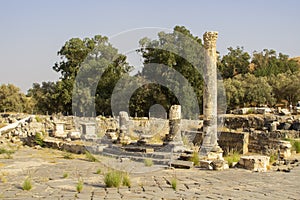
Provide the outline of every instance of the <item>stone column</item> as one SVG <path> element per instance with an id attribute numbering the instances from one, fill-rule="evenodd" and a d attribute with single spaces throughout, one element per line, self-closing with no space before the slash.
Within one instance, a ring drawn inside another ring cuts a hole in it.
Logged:
<path id="1" fill-rule="evenodd" d="M 123 111 L 119 112 L 119 136 L 118 140 L 122 143 L 125 137 L 126 136 L 127 136 L 129 125 L 129 117 L 127 112 Z"/>
<path id="2" fill-rule="evenodd" d="M 204 43 L 204 47 L 207 51 L 210 58 L 208 63 L 204 67 L 203 74 L 204 72 L 204 83 L 203 106 L 204 121 L 203 126 L 203 143 L 200 150 L 200 155 L 206 155 L 210 152 L 216 152 L 220 150 L 217 140 L 217 68 L 216 64 L 217 58 L 216 47 L 216 43 L 218 36 L 218 32 L 205 32 L 203 36 Z"/>
<path id="3" fill-rule="evenodd" d="M 179 105 L 172 105 L 169 112 L 169 129 L 168 140 L 171 141 L 178 142 L 182 142 L 181 133 L 181 106 Z"/>

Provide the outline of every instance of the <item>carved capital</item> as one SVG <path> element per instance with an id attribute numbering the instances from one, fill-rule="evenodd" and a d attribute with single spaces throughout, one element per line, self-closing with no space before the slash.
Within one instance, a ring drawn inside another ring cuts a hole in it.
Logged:
<path id="1" fill-rule="evenodd" d="M 216 48 L 216 44 L 218 36 L 218 32 L 212 31 L 208 32 L 205 32 L 203 36 L 204 44 L 205 49 L 214 49 Z"/>

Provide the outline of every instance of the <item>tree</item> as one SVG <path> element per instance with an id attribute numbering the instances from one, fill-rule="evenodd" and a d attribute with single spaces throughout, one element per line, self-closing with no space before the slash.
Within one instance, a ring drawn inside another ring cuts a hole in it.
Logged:
<path id="1" fill-rule="evenodd" d="M 300 66 L 298 62 L 289 58 L 288 56 L 281 53 L 280 52 L 278 57 L 276 51 L 271 49 L 272 50 L 265 49 L 261 52 L 255 52 L 253 53 L 253 57 L 251 63 L 253 63 L 255 66 L 254 74 L 257 76 L 269 76 L 273 74 L 275 75 L 289 71 L 293 73 L 294 72 L 298 71 Z"/>
<path id="2" fill-rule="evenodd" d="M 158 77 L 167 81 L 168 83 L 168 87 L 157 84 L 154 86 L 159 88 L 153 89 L 154 85 L 146 87 L 148 88 L 152 88 L 152 90 L 144 90 L 144 92 L 152 92 L 156 91 L 156 95 L 144 95 L 152 97 L 151 102 L 155 103 L 159 103 L 168 109 L 173 104 L 178 104 L 178 98 L 176 97 L 174 92 L 180 92 L 184 98 L 183 99 L 185 105 L 189 105 L 190 109 L 182 111 L 185 117 L 194 117 L 192 111 L 196 110 L 196 107 L 202 109 L 203 78 L 202 72 L 203 66 L 206 61 L 206 55 L 204 51 L 201 39 L 191 34 L 189 30 L 182 26 L 176 26 L 171 34 L 163 32 L 158 33 L 158 40 L 151 40 L 147 38 L 140 39 L 140 44 L 141 48 L 139 51 L 142 55 L 144 59 L 144 64 L 158 63 L 168 67 L 177 71 L 181 76 L 185 78 L 192 87 L 193 91 L 188 93 L 186 88 L 188 88 L 188 84 L 182 84 L 174 80 L 178 79 L 179 75 L 170 70 L 166 70 L 153 65 L 152 66 L 145 67 L 141 73 L 142 76 L 148 79 L 153 79 L 153 77 Z M 196 101 L 192 98 L 192 94 L 196 94 Z M 150 106 L 148 105 L 143 109 L 146 110 Z M 156 101 L 160 98 L 160 102 Z M 158 96 L 157 92 L 161 93 Z"/>
<path id="3" fill-rule="evenodd" d="M 244 48 L 242 47 L 238 47 L 235 49 L 234 49 L 231 47 L 228 48 L 229 52 L 227 55 L 223 56 L 220 62 L 218 62 L 218 68 L 221 73 L 223 78 L 231 78 L 239 74 L 245 74 L 249 72 L 250 56 L 247 52 L 244 52 Z"/>
<path id="4" fill-rule="evenodd" d="M 57 88 L 57 83 L 55 82 L 42 82 L 42 84 L 36 83 L 33 84 L 32 88 L 28 90 L 28 94 L 27 95 L 33 99 L 35 104 L 34 107 L 34 111 L 40 114 L 48 114 L 57 113 L 63 111 L 60 109 L 62 109 L 59 105 L 59 99 L 57 98 L 59 94 Z"/>
<path id="5" fill-rule="evenodd" d="M 32 99 L 28 97 L 24 96 L 26 95 L 20 91 L 20 89 L 12 84 L 2 84 L 0 87 L 0 111 L 13 112 L 31 112 L 33 106 Z"/>

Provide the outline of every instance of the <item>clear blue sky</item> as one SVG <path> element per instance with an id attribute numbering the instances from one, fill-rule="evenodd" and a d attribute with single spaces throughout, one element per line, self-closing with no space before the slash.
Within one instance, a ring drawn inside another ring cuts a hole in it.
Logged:
<path id="1" fill-rule="evenodd" d="M 73 37 L 91 37 L 97 34 L 111 36 L 130 29 L 146 27 L 159 27 L 171 29 L 176 25 L 184 25 L 195 35 L 201 36 L 207 30 L 219 31 L 218 48 L 222 55 L 227 53 L 227 47 L 244 46 L 245 50 L 250 53 L 256 50 L 260 51 L 265 48 L 277 50 L 292 57 L 300 55 L 300 1 L 294 0 L 253 0 L 249 1 L 233 0 L 206 1 L 196 0 L 192 1 L 158 0 L 147 1 L 137 0 L 102 1 L 82 0 L 51 0 L 47 1 L 33 0 L 0 0 L 0 57 L 1 61 L 0 73 L 1 77 L 0 83 L 12 83 L 21 88 L 24 92 L 31 87 L 32 83 L 59 79 L 59 74 L 52 70 L 53 64 L 60 59 L 56 54 L 66 41 Z"/>

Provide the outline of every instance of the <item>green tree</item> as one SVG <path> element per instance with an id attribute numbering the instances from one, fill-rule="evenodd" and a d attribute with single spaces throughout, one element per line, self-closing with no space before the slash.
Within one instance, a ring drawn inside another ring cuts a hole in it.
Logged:
<path id="1" fill-rule="evenodd" d="M 27 95 L 33 99 L 35 103 L 34 109 L 34 113 L 35 112 L 42 114 L 47 114 L 57 113 L 61 111 L 58 104 L 58 100 L 57 96 L 58 94 L 57 87 L 57 83 L 55 82 L 42 82 L 42 84 L 36 83 L 33 84 L 32 88 L 28 90 L 28 94 Z"/>
<path id="2" fill-rule="evenodd" d="M 0 86 L 0 111 L 13 112 L 31 112 L 33 105 L 32 99 L 28 97 L 24 96 L 26 95 L 20 91 L 20 89 L 12 84 L 3 84 L 1 85 Z"/>
<path id="3" fill-rule="evenodd" d="M 228 54 L 223 56 L 220 62 L 218 62 L 218 68 L 221 73 L 223 78 L 231 78 L 239 74 L 245 74 L 249 72 L 250 56 L 247 52 L 244 52 L 244 48 L 242 47 L 238 47 L 235 49 L 234 50 L 231 46 L 227 49 L 229 50 Z"/>
<path id="4" fill-rule="evenodd" d="M 269 76 L 273 74 L 275 75 L 289 71 L 293 73 L 294 72 L 298 71 L 300 66 L 298 62 L 289 58 L 288 56 L 281 53 L 277 56 L 276 51 L 271 49 L 272 50 L 265 49 L 261 52 L 254 52 L 253 55 L 252 61 L 251 61 L 255 66 L 254 74 L 257 76 Z"/>
<path id="5" fill-rule="evenodd" d="M 140 39 L 140 44 L 141 48 L 139 51 L 142 55 L 144 59 L 144 64 L 158 63 L 173 69 L 182 75 L 192 87 L 193 91 L 188 93 L 182 88 L 187 87 L 187 85 L 183 86 L 179 83 L 175 81 L 174 73 L 170 75 L 169 71 L 162 71 L 156 67 L 145 67 L 141 73 L 141 76 L 151 79 L 153 77 L 161 77 L 169 83 L 172 87 L 172 91 L 167 87 L 156 85 L 157 89 L 153 89 L 154 85 L 146 87 L 148 88 L 152 88 L 152 90 L 145 90 L 144 92 L 155 92 L 156 95 L 144 94 L 145 95 L 152 98 L 150 103 L 158 103 L 162 105 L 166 108 L 168 108 L 173 104 L 178 104 L 178 99 L 174 94 L 174 92 L 181 91 L 186 105 L 190 105 L 191 110 L 183 110 L 183 115 L 190 118 L 192 113 L 186 113 L 197 108 L 196 106 L 202 109 L 203 78 L 201 73 L 203 68 L 204 62 L 206 61 L 201 39 L 196 36 L 193 36 L 190 31 L 183 26 L 176 26 L 172 33 L 158 32 L 158 40 L 151 40 L 147 38 Z M 197 102 L 195 102 L 190 97 L 191 93 L 196 94 Z M 144 110 L 148 109 L 149 105 L 146 105 Z M 151 73 L 151 76 L 147 75 Z"/>

